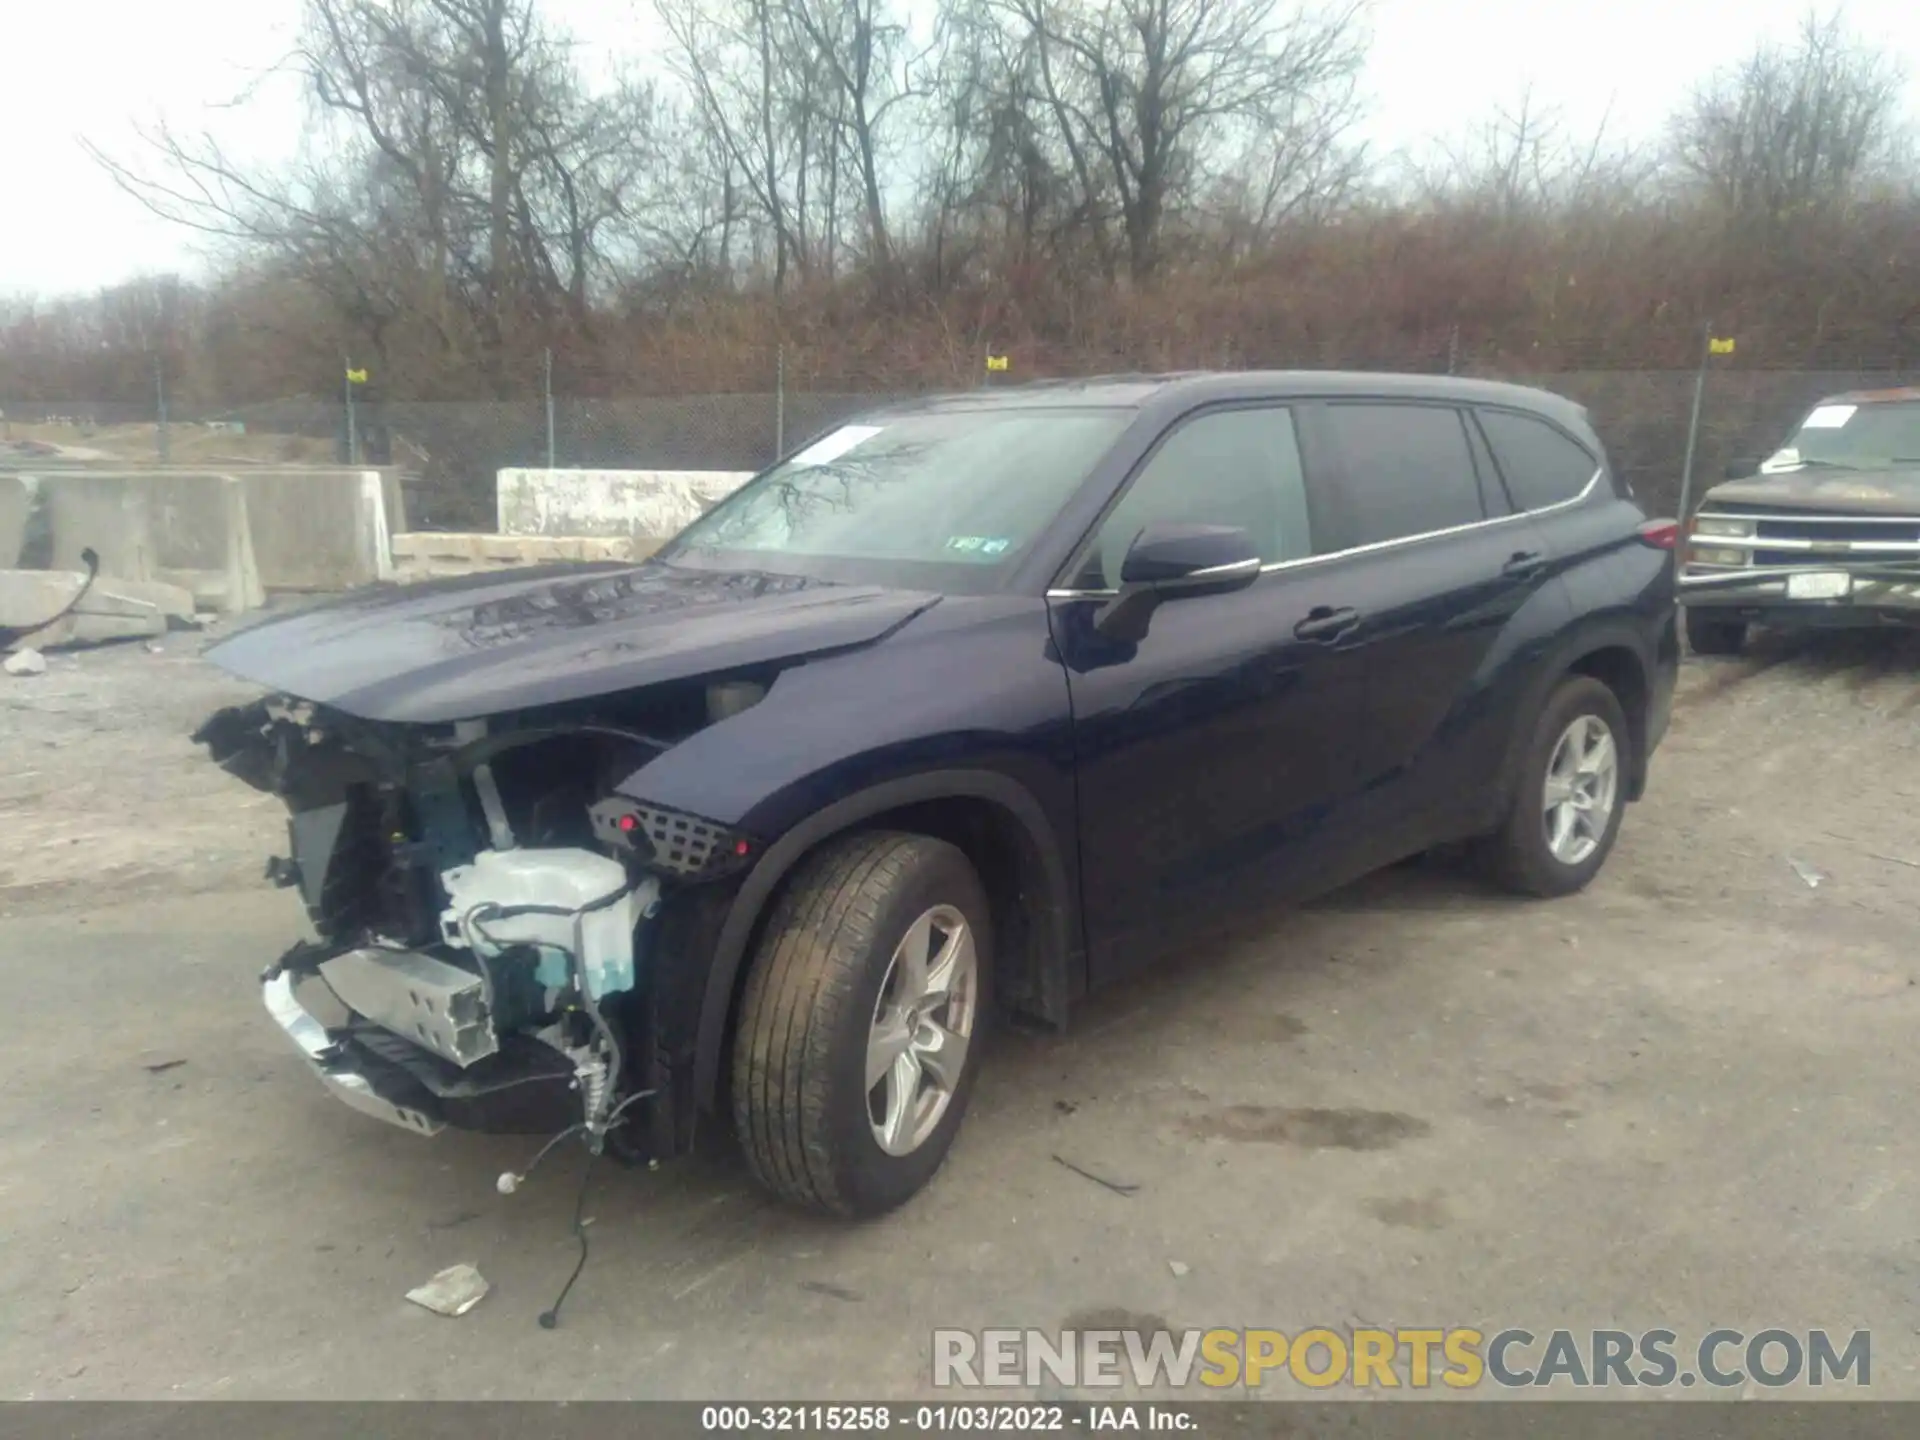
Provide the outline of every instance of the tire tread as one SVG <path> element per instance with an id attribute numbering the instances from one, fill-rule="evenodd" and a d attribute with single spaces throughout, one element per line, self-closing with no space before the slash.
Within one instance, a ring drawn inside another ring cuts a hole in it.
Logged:
<path id="1" fill-rule="evenodd" d="M 742 1000 L 735 1050 L 733 1094 L 736 1132 L 755 1178 L 779 1196 L 807 1208 L 844 1216 L 854 1213 L 856 1199 L 842 1190 L 826 1144 L 833 1039 L 863 975 L 886 902 L 911 868 L 942 842 L 899 832 L 867 832 L 830 845 L 804 861 L 775 904 Z"/>
<path id="2" fill-rule="evenodd" d="M 1604 864 L 1623 819 L 1630 757 L 1626 752 L 1630 734 L 1618 696 L 1599 679 L 1576 672 L 1565 677 L 1551 693 L 1535 721 L 1535 733 L 1525 748 L 1509 814 L 1501 827 L 1479 846 L 1483 870 L 1493 883 L 1516 894 L 1542 898 L 1560 897 L 1584 887 Z M 1582 863 L 1585 874 L 1569 885 L 1565 870 L 1547 856 L 1533 789 L 1537 772 L 1543 772 L 1548 756 L 1545 752 L 1577 712 L 1597 709 L 1613 730 L 1621 773 L 1610 829 L 1596 860 Z"/>

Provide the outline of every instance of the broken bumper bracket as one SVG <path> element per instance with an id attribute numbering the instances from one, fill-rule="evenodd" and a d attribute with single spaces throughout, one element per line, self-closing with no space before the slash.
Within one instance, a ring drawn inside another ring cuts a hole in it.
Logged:
<path id="1" fill-rule="evenodd" d="M 403 1087 L 378 1083 L 332 1038 L 325 1026 L 301 1004 L 295 992 L 295 975 L 285 969 L 264 976 L 261 988 L 266 1009 L 293 1043 L 306 1057 L 322 1084 L 344 1103 L 365 1114 L 429 1137 L 442 1131 L 446 1123 L 436 1111 L 414 1095 L 396 1099 L 392 1092 Z"/>

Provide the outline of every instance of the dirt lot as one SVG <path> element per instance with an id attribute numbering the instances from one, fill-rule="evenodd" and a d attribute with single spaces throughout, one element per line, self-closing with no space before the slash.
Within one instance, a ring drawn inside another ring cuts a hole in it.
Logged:
<path id="1" fill-rule="evenodd" d="M 176 465 L 239 464 L 333 464 L 334 448 L 331 440 L 277 433 L 249 434 L 209 428 L 188 422 L 170 425 L 167 438 L 168 463 Z M 13 423 L 0 436 L 24 444 L 53 446 L 65 459 L 107 462 L 136 467 L 158 463 L 157 432 L 153 422 L 98 426 Z"/>
<path id="2" fill-rule="evenodd" d="M 0 680 L 0 1053 L 0 1396 L 99 1397 L 907 1396 L 926 1393 L 932 1326 L 1135 1324 L 1673 1328 L 1688 1342 L 1713 1326 L 1872 1329 L 1874 1395 L 1920 1399 L 1920 1129 L 1913 1122 L 1920 967 L 1920 646 L 1862 642 L 1772 646 L 1743 661 L 1688 665 L 1674 728 L 1610 865 L 1588 894 L 1555 904 L 1509 902 L 1442 867 L 1400 868 L 1094 1002 L 1068 1037 L 1004 1037 L 950 1163 L 927 1194 L 884 1223 L 845 1229 L 793 1217 L 754 1193 L 725 1151 L 653 1173 L 602 1171 L 592 1194 L 594 1257 L 556 1332 L 534 1325 L 571 1265 L 575 1157 L 558 1160 L 515 1197 L 495 1194 L 494 1175 L 527 1159 L 527 1144 L 449 1134 L 429 1143 L 358 1117 L 322 1094 L 259 1010 L 252 977 L 299 929 L 296 902 L 257 881 L 262 858 L 283 836 L 278 808 L 204 765 L 184 735 L 229 694 L 183 636 L 155 655 L 138 646 L 57 658 L 45 677 Z M 466 1318 L 443 1320 L 403 1301 L 406 1288 L 461 1259 L 478 1263 L 495 1290 Z M 1084 1179 L 1054 1157 L 1139 1188 L 1123 1196 Z"/>

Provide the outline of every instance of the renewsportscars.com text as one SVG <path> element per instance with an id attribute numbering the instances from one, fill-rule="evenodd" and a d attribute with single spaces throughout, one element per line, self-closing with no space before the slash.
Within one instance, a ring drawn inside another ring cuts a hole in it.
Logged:
<path id="1" fill-rule="evenodd" d="M 1842 1385 L 1863 1388 L 1871 1384 L 1871 1332 L 1863 1330 L 1716 1329 L 1689 1341 L 1672 1331 L 1479 1329 L 1457 1327 L 1424 1329 L 1312 1328 L 1293 1334 L 1267 1329 L 1042 1331 L 1032 1329 L 938 1330 L 933 1333 L 933 1382 L 943 1388 L 1039 1387 L 1233 1388 L 1288 1384 L 1315 1389 L 1540 1388 L 1784 1387 Z"/>

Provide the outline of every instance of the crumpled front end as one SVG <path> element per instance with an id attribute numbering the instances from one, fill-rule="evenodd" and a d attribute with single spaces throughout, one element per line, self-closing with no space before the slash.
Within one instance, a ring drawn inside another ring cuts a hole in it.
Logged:
<path id="1" fill-rule="evenodd" d="M 691 1141 L 689 995 L 699 994 L 698 948 L 753 850 L 751 841 L 695 816 L 672 814 L 615 795 L 613 786 L 671 746 L 678 730 L 710 720 L 670 695 L 653 706 L 657 730 L 564 713 L 437 726 L 368 722 L 283 697 L 218 712 L 195 735 L 228 771 L 288 804 L 290 852 L 267 863 L 268 879 L 298 890 L 318 938 L 295 945 L 261 977 L 266 1008 L 332 1094 L 357 1110 L 426 1135 L 448 1127 L 517 1134 L 581 1133 L 633 1158 L 680 1151 Z"/>

